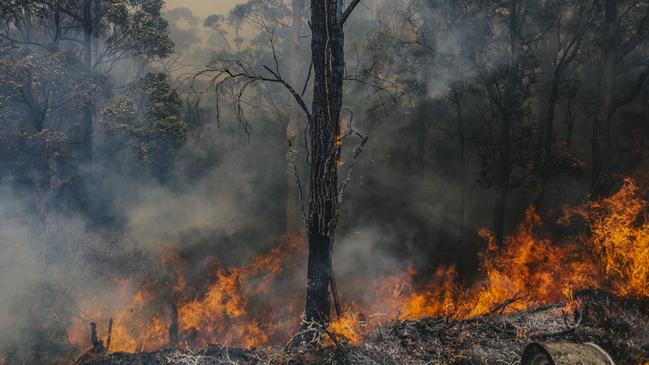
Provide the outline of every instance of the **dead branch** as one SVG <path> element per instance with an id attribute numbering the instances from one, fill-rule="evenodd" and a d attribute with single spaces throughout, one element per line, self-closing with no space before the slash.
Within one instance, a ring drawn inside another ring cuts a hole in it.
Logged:
<path id="1" fill-rule="evenodd" d="M 485 316 L 489 316 L 495 314 L 501 315 L 509 306 L 526 297 L 526 294 L 517 293 L 517 294 L 503 302 L 493 307 Z"/>
<path id="2" fill-rule="evenodd" d="M 293 147 L 292 142 L 293 141 L 289 140 L 289 165 L 292 169 L 294 174 L 298 197 L 297 203 L 301 213 L 304 226 L 308 236 L 309 231 L 309 227 L 307 221 L 306 212 L 303 197 L 302 185 L 299 176 L 296 163 L 296 159 L 297 151 Z"/>
<path id="3" fill-rule="evenodd" d="M 359 4 L 361 0 L 353 0 L 345 10 L 339 22 L 340 26 L 344 25 L 347 19 L 352 13 L 357 5 Z"/>
<path id="4" fill-rule="evenodd" d="M 353 154 L 351 159 L 347 167 L 347 172 L 345 177 L 338 191 L 337 199 L 339 205 L 342 203 L 343 199 L 344 192 L 351 179 L 356 160 L 362 151 L 369 138 L 370 137 L 365 136 L 358 132 L 353 129 L 353 119 L 354 113 L 350 110 L 345 108 L 350 114 L 350 118 L 348 130 L 346 134 L 340 137 L 341 142 L 342 141 L 349 136 L 354 135 L 359 136 L 360 142 L 353 147 Z"/>

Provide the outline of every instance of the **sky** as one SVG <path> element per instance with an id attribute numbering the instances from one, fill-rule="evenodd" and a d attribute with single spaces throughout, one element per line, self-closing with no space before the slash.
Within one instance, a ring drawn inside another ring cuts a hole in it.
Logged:
<path id="1" fill-rule="evenodd" d="M 225 14 L 236 4 L 244 2 L 244 0 L 166 0 L 166 7 L 170 9 L 178 7 L 187 7 L 195 14 L 204 17 L 213 14 Z"/>

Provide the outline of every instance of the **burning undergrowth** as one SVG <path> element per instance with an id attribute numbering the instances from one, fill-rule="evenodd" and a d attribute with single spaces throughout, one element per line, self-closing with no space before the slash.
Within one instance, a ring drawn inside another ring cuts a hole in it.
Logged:
<path id="1" fill-rule="evenodd" d="M 111 351 L 132 352 L 150 351 L 162 348 L 171 344 L 199 346 L 215 343 L 222 343 L 239 347 L 253 347 L 284 339 L 296 329 L 297 323 L 293 314 L 299 312 L 299 303 L 289 303 L 293 299 L 299 299 L 299 295 L 288 295 L 278 292 L 285 278 L 279 276 L 285 266 L 299 266 L 304 251 L 301 239 L 297 236 L 289 236 L 281 238 L 281 244 L 244 266 L 225 268 L 214 261 L 210 265 L 209 275 L 190 280 L 186 275 L 193 268 L 173 249 L 164 249 L 161 255 L 161 262 L 166 269 L 167 277 L 144 281 L 139 286 L 131 280 L 119 280 L 115 292 L 92 298 L 80 306 L 84 317 L 77 317 L 68 329 L 68 339 L 74 346 L 85 347 L 90 346 L 90 339 L 87 334 L 89 321 L 96 322 L 98 332 L 104 334 L 103 342 Z M 115 303 L 124 303 L 121 310 L 114 312 Z"/>
<path id="2" fill-rule="evenodd" d="M 562 310 L 574 311 L 580 304 L 574 293 L 588 289 L 601 290 L 616 297 L 645 301 L 649 298 L 649 221 L 647 217 L 647 204 L 634 182 L 626 179 L 620 190 L 612 196 L 576 209 L 568 209 L 559 223 L 566 225 L 573 219 L 584 219 L 589 232 L 557 242 L 540 236 L 541 218 L 532 210 L 528 210 L 524 221 L 502 247 L 497 247 L 489 230 L 480 231 L 489 244 L 481 254 L 483 278 L 468 288 L 461 284 L 453 267 L 441 267 L 422 285 L 417 283 L 415 268 L 367 283 L 373 292 L 359 300 L 351 293 L 345 295 L 342 315 L 330 325 L 331 344 L 345 343 L 359 346 L 378 334 L 386 322 L 397 320 L 401 325 L 425 318 L 442 318 L 438 325 L 452 323 L 473 323 L 473 319 L 493 314 L 518 313 L 547 304 L 566 302 Z M 118 281 L 116 291 L 105 298 L 92 298 L 81 305 L 81 313 L 68 329 L 68 341 L 81 349 L 89 346 L 88 323 L 94 321 L 106 347 L 113 352 L 148 352 L 172 346 L 189 349 L 216 343 L 249 350 L 260 346 L 285 344 L 299 326 L 303 301 L 300 288 L 288 293 L 281 281 L 292 275 L 291 270 L 305 260 L 305 246 L 300 235 L 282 238 L 280 245 L 243 266 L 225 268 L 214 263 L 206 276 L 199 281 L 186 275 L 193 268 L 174 250 L 164 250 L 160 260 L 167 269 L 168 277 L 138 283 L 128 280 Z M 517 342 L 520 336 L 514 330 L 508 330 Z M 115 303 L 123 303 L 120 310 L 114 312 Z M 389 331 L 399 331 L 398 326 Z"/>

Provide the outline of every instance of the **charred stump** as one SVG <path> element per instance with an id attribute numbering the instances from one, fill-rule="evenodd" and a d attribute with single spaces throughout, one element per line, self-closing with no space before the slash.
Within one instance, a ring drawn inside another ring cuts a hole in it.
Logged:
<path id="1" fill-rule="evenodd" d="M 113 319 L 111 318 L 109 319 L 108 328 L 108 332 L 105 349 L 106 352 L 110 352 L 111 341 L 112 335 Z"/>
<path id="2" fill-rule="evenodd" d="M 169 330 L 169 346 L 174 347 L 178 344 L 179 340 L 178 312 L 178 308 L 175 302 L 171 302 L 171 310 Z"/>
<path id="3" fill-rule="evenodd" d="M 91 341 L 92 347 L 91 351 L 97 354 L 99 354 L 104 353 L 105 349 L 104 345 L 102 340 L 98 338 L 97 334 L 96 323 L 92 322 L 90 323 L 91 337 Z"/>

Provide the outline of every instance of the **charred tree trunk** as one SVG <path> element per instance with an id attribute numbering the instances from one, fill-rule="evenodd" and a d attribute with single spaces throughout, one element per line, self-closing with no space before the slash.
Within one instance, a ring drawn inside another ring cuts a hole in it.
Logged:
<path id="1" fill-rule="evenodd" d="M 106 342 L 106 346 L 105 350 L 106 352 L 110 352 L 111 341 L 112 339 L 112 334 L 113 320 L 111 317 L 109 320 L 108 329 L 108 333 Z"/>
<path id="2" fill-rule="evenodd" d="M 519 114 L 520 104 L 520 98 L 519 94 L 522 88 L 522 82 L 519 71 L 520 67 L 521 35 L 519 24 L 519 15 L 524 4 L 524 0 L 513 0 L 510 5 L 509 24 L 511 57 L 510 66 L 510 76 L 507 82 L 508 86 L 503 104 L 500 128 L 496 170 L 496 193 L 494 215 L 494 233 L 497 244 L 502 245 L 504 241 L 504 230 L 507 200 L 510 190 L 511 160 L 511 132 L 512 124 Z"/>
<path id="3" fill-rule="evenodd" d="M 325 327 L 330 321 L 330 299 L 329 288 L 333 286 L 332 255 L 332 248 L 337 220 L 338 202 L 337 163 L 340 157 L 340 113 L 342 106 L 342 89 L 344 73 L 344 44 L 342 0 L 311 1 L 312 55 L 314 78 L 312 113 L 309 129 L 310 145 L 310 172 L 308 234 L 309 248 L 305 321 Z"/>
<path id="4" fill-rule="evenodd" d="M 98 338 L 97 334 L 96 325 L 93 321 L 90 324 L 91 333 L 91 337 L 92 351 L 97 354 L 99 354 L 103 353 L 105 349 L 103 343 L 104 342 Z"/>
<path id="5" fill-rule="evenodd" d="M 169 336 L 169 346 L 174 347 L 178 345 L 179 341 L 179 334 L 178 311 L 178 307 L 174 298 L 171 303 L 170 306 L 171 311 L 170 315 Z"/>
<path id="6" fill-rule="evenodd" d="M 599 199 L 604 192 L 606 175 L 605 166 L 605 151 L 606 141 L 608 137 L 605 132 L 610 130 L 608 126 L 610 123 L 612 115 L 611 111 L 612 97 L 616 59 L 616 32 L 618 16 L 617 1 L 613 0 L 606 0 L 605 5 L 605 39 L 601 50 L 599 86 L 597 108 L 595 112 L 592 128 L 592 166 L 591 199 Z"/>

